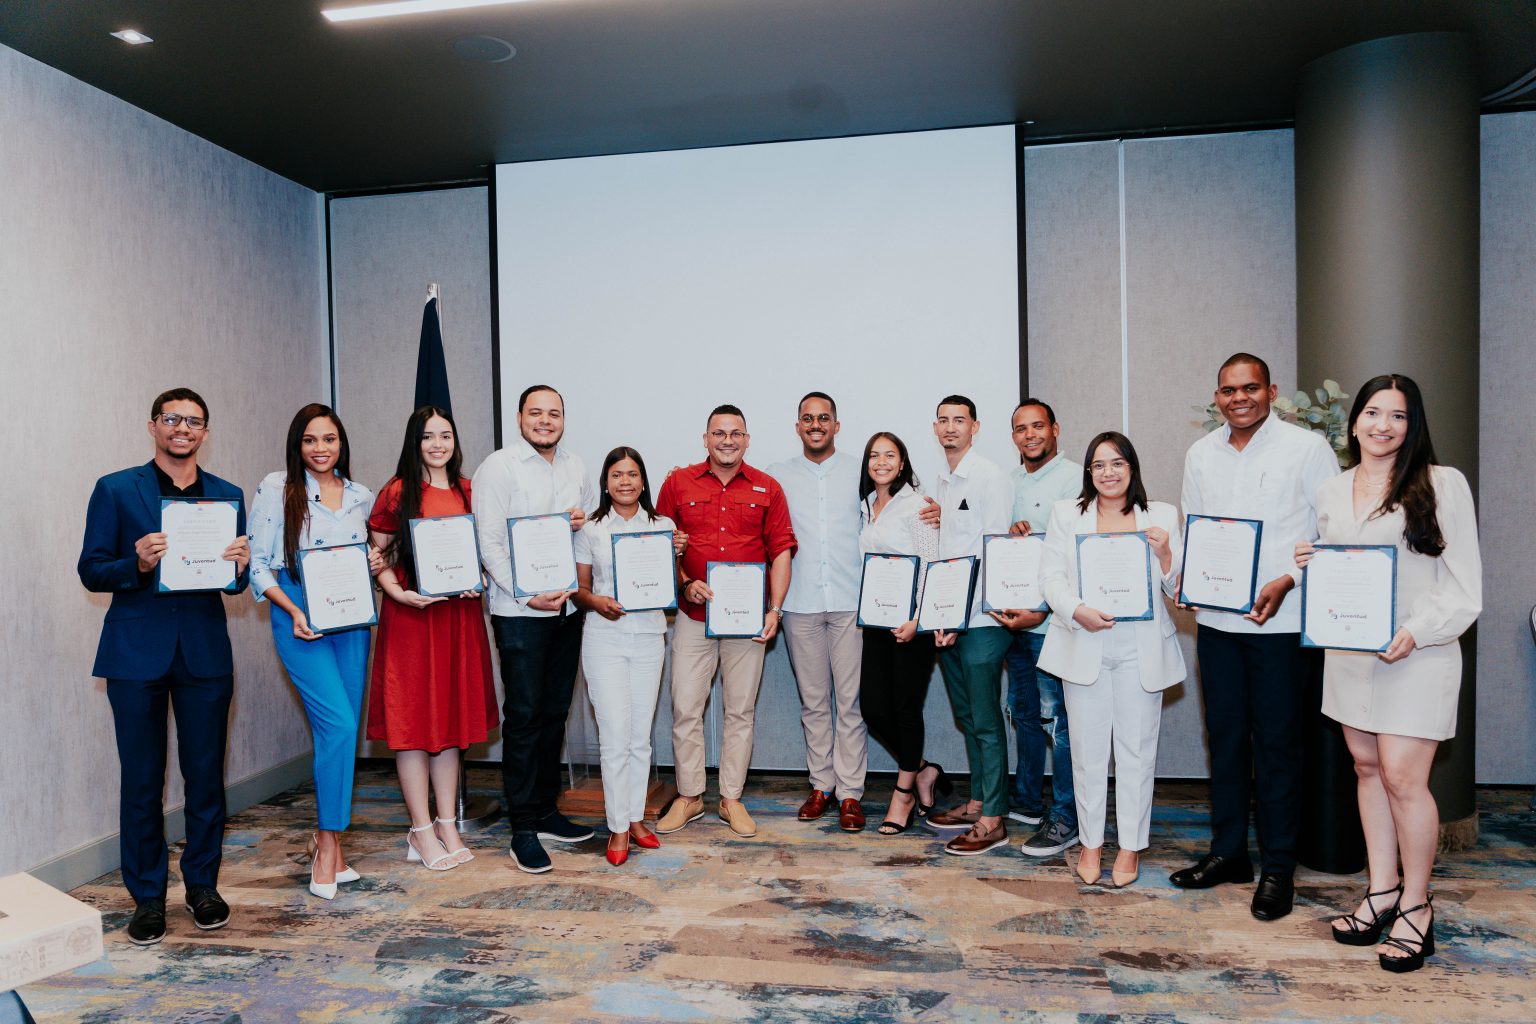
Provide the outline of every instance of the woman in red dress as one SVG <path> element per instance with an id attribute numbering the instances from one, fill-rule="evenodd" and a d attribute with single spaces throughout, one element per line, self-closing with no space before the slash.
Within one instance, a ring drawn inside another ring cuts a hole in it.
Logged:
<path id="1" fill-rule="evenodd" d="M 410 819 L 407 858 L 433 870 L 447 870 L 473 858 L 457 831 L 456 814 L 460 751 L 485 739 L 497 720 L 488 641 L 480 592 L 468 592 L 451 597 L 429 597 L 416 592 L 408 520 L 470 513 L 471 483 L 460 476 L 462 462 L 452 417 L 446 410 L 424 405 L 410 416 L 395 477 L 380 490 L 368 524 L 374 545 L 384 551 L 389 567 L 378 577 L 385 595 L 376 639 L 366 737 L 384 741 L 396 754 L 397 771 Z M 437 817 L 430 811 L 429 794 L 435 801 Z"/>

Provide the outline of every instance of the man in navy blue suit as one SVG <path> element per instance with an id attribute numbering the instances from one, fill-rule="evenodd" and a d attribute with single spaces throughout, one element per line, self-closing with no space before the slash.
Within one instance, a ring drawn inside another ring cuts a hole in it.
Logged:
<path id="1" fill-rule="evenodd" d="M 167 710 L 175 714 L 180 765 L 185 791 L 186 846 L 180 861 L 188 909 L 201 930 L 225 926 L 230 910 L 216 890 L 225 821 L 224 763 L 233 667 L 222 596 L 219 592 L 157 593 L 154 571 L 168 544 L 160 529 L 162 496 L 241 500 L 236 539 L 222 553 L 236 564 L 236 592 L 246 589 L 249 555 L 241 489 L 198 468 L 197 452 L 208 436 L 208 410 L 202 398 L 188 388 L 175 388 L 155 398 L 147 428 L 156 448 L 152 462 L 100 478 L 90 500 L 77 572 L 88 590 L 114 595 L 102 628 L 93 674 L 106 679 L 121 767 L 120 844 L 123 881 L 138 905 L 127 929 L 130 940 L 139 945 L 157 944 L 164 936 L 168 861 L 162 805 L 167 759 Z"/>

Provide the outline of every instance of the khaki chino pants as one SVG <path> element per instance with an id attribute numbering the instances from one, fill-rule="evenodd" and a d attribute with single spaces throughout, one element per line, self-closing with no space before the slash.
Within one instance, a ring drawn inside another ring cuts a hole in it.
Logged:
<path id="1" fill-rule="evenodd" d="M 862 658 L 862 634 L 856 623 L 857 612 L 785 613 L 781 625 L 802 702 L 801 721 L 805 736 L 810 785 L 817 790 L 835 794 L 838 800 L 863 798 L 867 768 L 867 730 L 860 708 L 860 673 Z"/>
<path id="2" fill-rule="evenodd" d="M 674 718 L 673 745 L 678 790 L 684 797 L 699 797 L 706 789 L 706 754 L 703 719 L 716 669 L 720 670 L 724 703 L 724 726 L 720 757 L 720 797 L 737 801 L 741 798 L 752 752 L 755 712 L 767 645 L 746 638 L 717 639 L 706 637 L 705 624 L 680 613 L 675 617 L 671 685 Z"/>

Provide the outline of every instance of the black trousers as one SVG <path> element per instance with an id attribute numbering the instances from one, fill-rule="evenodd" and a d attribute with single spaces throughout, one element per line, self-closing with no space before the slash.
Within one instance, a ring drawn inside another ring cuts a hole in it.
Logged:
<path id="1" fill-rule="evenodd" d="M 869 627 L 862 630 L 863 644 L 860 683 L 860 704 L 868 730 L 896 760 L 899 770 L 914 772 L 922 766 L 924 739 L 924 707 L 935 660 L 935 648 L 925 635 L 899 645 L 888 629 Z"/>
<path id="2" fill-rule="evenodd" d="M 499 653 L 504 693 L 502 733 L 502 775 L 509 823 L 513 832 L 534 832 L 539 821 L 555 811 L 560 789 L 560 758 L 580 655 L 583 615 L 579 612 L 560 616 L 520 617 L 492 616 L 492 624 Z"/>
<path id="3" fill-rule="evenodd" d="M 233 686 L 232 675 L 207 678 L 191 675 L 178 645 L 167 674 L 156 680 L 108 679 L 107 692 L 113 715 L 121 773 L 120 814 L 120 853 L 124 885 L 136 901 L 166 896 L 168 868 L 163 802 L 167 762 L 168 711 L 176 716 L 179 767 L 184 781 L 186 842 L 179 868 L 186 885 L 216 886 L 220 867 L 226 814 L 224 775 L 228 719 Z"/>
<path id="4" fill-rule="evenodd" d="M 1300 779 L 1304 742 L 1302 705 L 1305 688 L 1296 633 L 1266 635 L 1225 632 L 1201 625 L 1197 632 L 1197 648 L 1202 682 L 1201 689 L 1211 761 L 1212 854 L 1248 860 L 1247 826 L 1250 797 L 1254 800 L 1261 873 L 1289 876 L 1295 872 L 1301 801 Z"/>

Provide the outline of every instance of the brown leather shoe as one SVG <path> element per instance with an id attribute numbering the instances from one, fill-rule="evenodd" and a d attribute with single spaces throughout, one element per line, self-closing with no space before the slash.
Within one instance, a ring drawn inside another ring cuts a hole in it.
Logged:
<path id="1" fill-rule="evenodd" d="M 860 832 L 865 828 L 866 820 L 864 811 L 859 801 L 855 799 L 850 798 L 842 801 L 839 808 L 839 827 L 846 832 Z"/>
<path id="2" fill-rule="evenodd" d="M 802 821 L 810 821 L 819 819 L 825 814 L 831 802 L 831 794 L 813 788 L 809 796 L 799 809 L 798 818 Z"/>
<path id="3" fill-rule="evenodd" d="M 979 817 L 979 813 L 972 813 L 967 810 L 967 805 L 963 803 L 948 811 L 937 814 L 930 814 L 926 820 L 930 827 L 937 830 L 956 830 L 965 831 L 974 826 Z"/>
<path id="4" fill-rule="evenodd" d="M 1000 846 L 1006 846 L 1008 842 L 1006 827 L 1000 823 L 990 831 L 982 832 L 979 825 L 967 832 L 950 840 L 944 847 L 944 852 L 952 855 L 967 856 L 978 855 Z"/>

